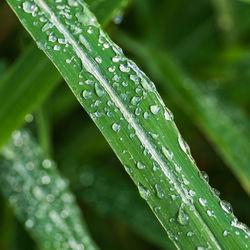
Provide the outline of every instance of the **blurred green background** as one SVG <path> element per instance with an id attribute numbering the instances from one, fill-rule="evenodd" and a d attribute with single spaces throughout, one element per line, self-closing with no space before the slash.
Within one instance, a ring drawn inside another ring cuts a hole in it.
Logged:
<path id="1" fill-rule="evenodd" d="M 250 4 L 241 1 L 223 0 L 135 0 L 130 2 L 113 19 L 105 28 L 108 33 L 123 49 L 125 53 L 139 65 L 155 83 L 165 102 L 175 116 L 175 121 L 183 136 L 190 146 L 193 155 L 200 169 L 206 171 L 210 178 L 210 184 L 221 192 L 222 199 L 229 201 L 233 206 L 235 215 L 246 224 L 250 225 L 249 206 L 249 199 L 241 185 L 223 161 L 193 117 L 184 111 L 174 91 L 166 91 L 163 86 L 167 84 L 164 77 L 159 74 L 159 65 L 157 60 L 164 63 L 161 58 L 165 55 L 171 55 L 192 78 L 206 91 L 215 95 L 219 94 L 223 100 L 229 100 L 237 105 L 249 115 L 250 104 Z M 135 188 L 116 157 L 98 130 L 87 115 L 82 109 L 64 82 L 61 82 L 47 98 L 38 112 L 34 111 L 30 117 L 32 121 L 25 125 L 39 140 L 41 126 L 45 126 L 47 136 L 45 142 L 47 146 L 49 156 L 54 159 L 63 175 L 70 180 L 71 190 L 76 194 L 78 203 L 82 210 L 91 234 L 101 249 L 169 249 L 164 239 L 165 234 L 144 201 L 140 199 Z M 0 78 L 19 56 L 32 42 L 29 36 L 5 2 L 0 0 Z M 23 227 L 17 220 L 7 202 L 0 194 L 0 250 L 19 249 L 38 249 L 35 244 Z M 92 5 L 99 0 L 88 0 Z"/>

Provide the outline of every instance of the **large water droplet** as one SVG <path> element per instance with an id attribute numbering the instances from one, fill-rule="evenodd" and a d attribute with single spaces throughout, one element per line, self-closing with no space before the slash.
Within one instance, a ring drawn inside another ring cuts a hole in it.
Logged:
<path id="1" fill-rule="evenodd" d="M 141 100 L 141 97 L 135 96 L 133 98 L 132 96 L 131 103 L 132 105 L 136 105 L 140 104 Z"/>
<path id="2" fill-rule="evenodd" d="M 92 92 L 87 90 L 85 90 L 82 92 L 82 96 L 86 99 L 88 99 L 92 98 Z"/>
<path id="3" fill-rule="evenodd" d="M 156 115 L 157 114 L 160 112 L 160 106 L 158 105 L 151 105 L 150 107 L 150 111 L 154 114 Z"/>
<path id="4" fill-rule="evenodd" d="M 148 200 L 150 196 L 151 195 L 149 190 L 144 186 L 140 183 L 138 185 L 138 189 L 140 194 L 143 199 Z"/>
<path id="5" fill-rule="evenodd" d="M 145 169 L 146 167 L 142 162 L 138 161 L 137 164 L 137 168 L 141 170 L 141 169 Z"/>
<path id="6" fill-rule="evenodd" d="M 202 206 L 205 207 L 207 202 L 205 199 L 201 198 L 199 198 L 199 201 Z"/>
<path id="7" fill-rule="evenodd" d="M 103 97 L 105 95 L 105 91 L 102 86 L 98 83 L 95 84 L 95 89 L 96 93 L 99 97 Z"/>
<path id="8" fill-rule="evenodd" d="M 114 123 L 113 122 L 112 128 L 115 132 L 119 132 L 121 128 L 120 124 Z"/>
<path id="9" fill-rule="evenodd" d="M 31 13 L 32 13 L 37 10 L 37 6 L 33 3 L 28 1 L 25 1 L 22 5 L 23 9 L 25 12 L 30 14 Z"/>
<path id="10" fill-rule="evenodd" d="M 222 200 L 221 199 L 220 204 L 221 208 L 227 213 L 229 214 L 233 213 L 233 210 L 231 204 L 229 202 Z"/>
<path id="11" fill-rule="evenodd" d="M 155 188 L 156 192 L 158 198 L 163 199 L 165 195 L 159 184 L 155 184 Z"/>
<path id="12" fill-rule="evenodd" d="M 204 180 L 204 181 L 208 183 L 209 182 L 209 178 L 208 174 L 204 171 L 200 171 L 200 178 Z"/>
<path id="13" fill-rule="evenodd" d="M 178 212 L 177 220 L 179 223 L 180 224 L 184 226 L 188 225 L 189 223 L 189 219 L 190 221 L 188 214 L 184 211 L 183 204 L 180 206 L 180 208 Z"/>
<path id="14" fill-rule="evenodd" d="M 129 72 L 130 71 L 130 67 L 127 65 L 121 64 L 119 67 L 119 69 L 123 72 Z"/>

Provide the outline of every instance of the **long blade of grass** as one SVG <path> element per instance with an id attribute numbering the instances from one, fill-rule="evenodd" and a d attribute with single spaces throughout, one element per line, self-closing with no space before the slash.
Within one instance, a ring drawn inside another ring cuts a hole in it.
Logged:
<path id="1" fill-rule="evenodd" d="M 211 248 L 220 249 L 234 247 L 247 247 L 248 229 L 235 218 L 228 203 L 222 201 L 216 196 L 207 182 L 204 174 L 199 173 L 188 147 L 176 127 L 171 113 L 165 106 L 154 85 L 134 63 L 126 58 L 119 47 L 112 42 L 108 36 L 101 28 L 95 17 L 83 1 L 63 1 L 59 3 L 47 0 L 25 1 L 18 2 L 9 0 L 9 4 L 40 47 L 54 63 L 79 101 L 100 129 L 136 184 L 141 195 L 147 202 L 167 232 L 170 238 L 177 248 L 193 249 L 195 247 Z"/>
<path id="2" fill-rule="evenodd" d="M 12 140 L 3 150 L 3 156 L 0 162 L 0 179 L 2 192 L 8 200 L 19 220 L 23 222 L 28 231 L 42 249 L 97 249 L 93 241 L 89 236 L 86 228 L 82 221 L 81 216 L 73 195 L 69 190 L 67 182 L 61 177 L 56 168 L 55 164 L 51 161 L 45 158 L 41 149 L 34 141 L 26 131 L 18 131 L 13 134 Z"/>
<path id="3" fill-rule="evenodd" d="M 210 93 L 191 80 L 182 70 L 175 61 L 175 59 L 162 51 L 156 51 L 147 46 L 143 46 L 139 43 L 127 36 L 118 35 L 123 38 L 124 44 L 132 53 L 137 52 L 137 56 L 141 57 L 146 66 L 161 83 L 168 83 L 160 85 L 167 91 L 171 91 L 176 102 L 187 114 L 191 116 L 195 123 L 214 145 L 217 151 L 227 164 L 235 175 L 240 181 L 241 184 L 248 194 L 250 194 L 250 171 L 248 162 L 250 161 L 250 135 L 248 131 L 250 123 L 246 114 L 238 107 L 228 100 L 220 98 L 216 93 Z M 151 61 L 150 65 L 146 62 Z"/>
<path id="4" fill-rule="evenodd" d="M 11 132 L 18 128 L 24 123 L 26 115 L 34 111 L 39 106 L 58 84 L 62 78 L 55 68 L 44 54 L 33 45 L 31 45 L 20 57 L 10 69 L 1 77 L 0 84 L 0 121 L 1 119 L 0 128 L 0 149 L 11 135 Z M 98 1 L 89 0 L 91 3 L 91 9 L 95 12 L 102 22 L 102 24 L 107 24 L 108 21 L 124 7 L 128 0 L 110 0 L 102 2 Z"/>

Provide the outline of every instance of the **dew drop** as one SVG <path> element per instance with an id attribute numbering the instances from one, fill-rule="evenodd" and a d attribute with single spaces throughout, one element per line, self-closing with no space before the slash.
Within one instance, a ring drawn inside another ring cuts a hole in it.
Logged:
<path id="1" fill-rule="evenodd" d="M 121 64 L 119 67 L 119 68 L 122 72 L 126 72 L 126 73 L 130 71 L 130 67 L 127 65 Z"/>
<path id="2" fill-rule="evenodd" d="M 160 107 L 157 105 L 151 105 L 150 107 L 150 111 L 154 114 L 156 115 L 157 114 L 160 112 Z"/>
<path id="3" fill-rule="evenodd" d="M 206 206 L 207 202 L 205 199 L 201 198 L 199 198 L 200 205 L 201 204 L 204 208 Z"/>
<path id="4" fill-rule="evenodd" d="M 180 207 L 179 211 L 178 212 L 177 220 L 179 223 L 180 224 L 184 226 L 188 225 L 189 223 L 189 219 L 190 221 L 189 217 L 185 211 L 184 212 L 183 203 Z"/>
<path id="5" fill-rule="evenodd" d="M 163 199 L 165 195 L 159 184 L 155 184 L 155 188 L 156 192 L 158 198 Z"/>
<path id="6" fill-rule="evenodd" d="M 57 40 L 56 35 L 54 32 L 53 33 L 52 31 L 49 35 L 48 40 L 51 42 L 56 42 L 56 38 Z"/>
<path id="7" fill-rule="evenodd" d="M 173 152 L 171 152 L 168 150 L 163 146 L 162 147 L 162 153 L 166 156 L 168 160 L 172 160 L 173 158 Z"/>
<path id="8" fill-rule="evenodd" d="M 141 170 L 146 168 L 146 167 L 142 162 L 138 161 L 137 164 L 137 168 Z"/>
<path id="9" fill-rule="evenodd" d="M 118 132 L 120 131 L 121 127 L 119 124 L 115 123 L 113 123 L 112 127 L 113 131 Z"/>
<path id="10" fill-rule="evenodd" d="M 231 204 L 229 202 L 222 200 L 220 202 L 221 209 L 222 208 L 226 213 L 231 214 L 233 213 L 233 210 Z"/>
<path id="11" fill-rule="evenodd" d="M 200 178 L 204 180 L 205 182 L 209 183 L 209 178 L 208 174 L 204 171 L 200 171 Z"/>
<path id="12" fill-rule="evenodd" d="M 194 234 L 194 232 L 190 231 L 188 233 L 187 231 L 187 236 L 190 237 L 192 237 Z"/>
<path id="13" fill-rule="evenodd" d="M 144 112 L 144 113 L 143 115 L 144 119 L 149 119 L 150 118 L 150 114 L 148 112 Z"/>
<path id="14" fill-rule="evenodd" d="M 140 183 L 138 183 L 138 188 L 140 195 L 143 199 L 147 200 L 150 198 L 150 194 L 151 195 L 149 190 L 144 186 Z"/>
<path id="15" fill-rule="evenodd" d="M 100 64 L 101 62 L 102 64 L 102 58 L 99 56 L 95 58 L 96 62 Z"/>
<path id="16" fill-rule="evenodd" d="M 139 105 L 141 101 L 141 97 L 135 96 L 133 98 L 132 96 L 131 103 L 133 105 Z"/>
<path id="17" fill-rule="evenodd" d="M 226 237 L 231 233 L 227 230 L 224 230 L 223 232 L 223 236 Z"/>
<path id="18" fill-rule="evenodd" d="M 26 1 L 22 4 L 23 10 L 27 13 L 34 13 L 32 12 L 36 11 L 37 8 L 35 4 L 28 1 Z"/>
<path id="19" fill-rule="evenodd" d="M 105 92 L 102 86 L 98 83 L 95 84 L 95 89 L 97 96 L 102 97 L 105 95 Z"/>
<path id="20" fill-rule="evenodd" d="M 86 99 L 88 99 L 92 98 L 92 92 L 87 90 L 85 90 L 82 92 L 82 96 Z"/>

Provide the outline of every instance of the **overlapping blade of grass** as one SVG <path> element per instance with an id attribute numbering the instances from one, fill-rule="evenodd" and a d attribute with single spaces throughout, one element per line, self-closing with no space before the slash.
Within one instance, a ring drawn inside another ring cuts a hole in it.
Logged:
<path id="1" fill-rule="evenodd" d="M 55 164 L 51 161 L 45 158 L 43 153 L 39 146 L 30 137 L 29 133 L 22 131 L 18 131 L 13 134 L 12 140 L 3 150 L 2 157 L 0 161 L 0 180 L 1 184 L 0 188 L 12 207 L 19 220 L 23 222 L 26 228 L 37 243 L 40 249 L 97 249 L 93 241 L 89 236 L 86 228 L 82 221 L 81 216 L 73 195 L 69 190 L 67 182 L 61 177 L 56 168 Z"/>
<path id="2" fill-rule="evenodd" d="M 24 1 L 17 2 L 13 0 L 8 0 L 9 4 L 40 47 L 54 63 L 79 101 L 102 132 L 134 181 L 142 197 L 146 200 L 176 246 L 178 248 L 192 249 L 196 247 L 221 249 L 226 248 L 245 248 L 249 232 L 246 226 L 239 222 L 234 216 L 229 204 L 219 199 L 208 184 L 206 175 L 199 172 L 191 155 L 189 148 L 177 129 L 171 113 L 165 106 L 154 85 L 136 65 L 125 57 L 119 47 L 115 45 L 101 28 L 95 17 L 84 2 L 72 0 L 56 2 L 48 0 Z"/>
<path id="3" fill-rule="evenodd" d="M 26 114 L 34 111 L 52 91 L 62 79 L 60 75 L 45 55 L 32 44 L 17 60 L 10 70 L 7 71 L 0 80 L 0 121 L 1 119 L 0 128 L 0 147 L 3 146 L 10 136 L 12 131 L 18 128 L 24 123 Z M 89 0 L 91 3 L 91 9 L 96 12 L 102 23 L 103 24 L 107 24 L 107 22 L 125 6 L 128 0 L 110 0 L 102 2 L 98 1 Z"/>
<path id="4" fill-rule="evenodd" d="M 211 141 L 214 145 L 218 152 L 238 179 L 248 194 L 250 194 L 250 170 L 248 166 L 250 159 L 250 135 L 248 130 L 250 125 L 247 115 L 238 107 L 224 98 L 222 98 L 214 93 L 210 93 L 201 88 L 200 85 L 196 84 L 185 74 L 175 61 L 175 59 L 162 51 L 152 50 L 149 46 L 144 46 L 127 36 L 118 35 L 123 38 L 124 44 L 132 53 L 136 53 L 141 58 L 145 65 L 159 82 L 166 83 L 161 85 L 166 91 L 170 90 L 175 101 L 186 113 L 192 117 L 196 124 Z"/>

